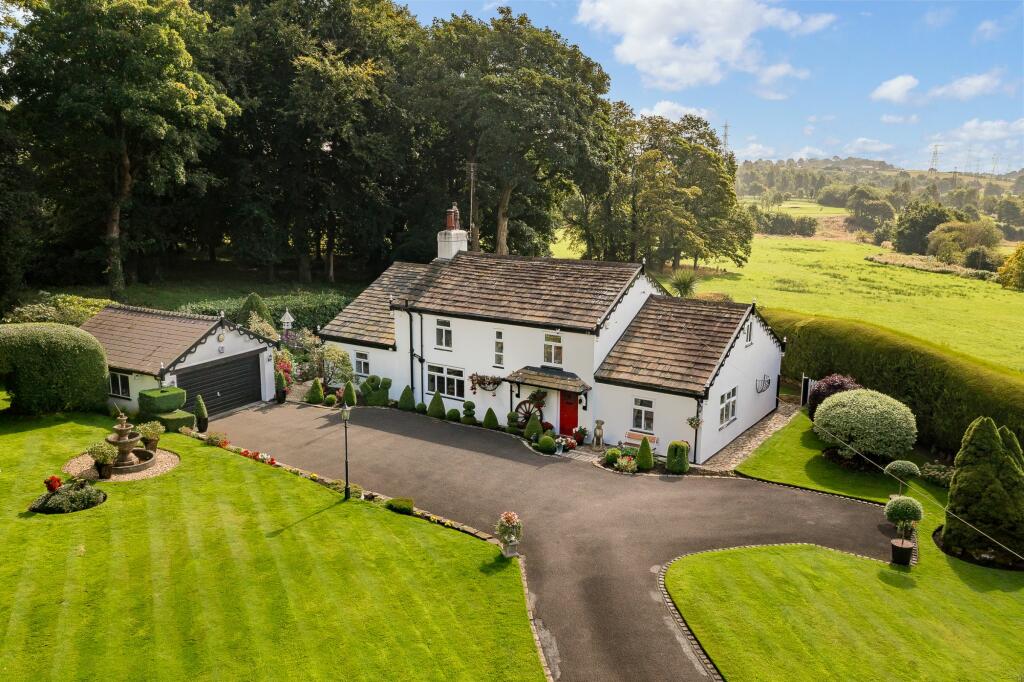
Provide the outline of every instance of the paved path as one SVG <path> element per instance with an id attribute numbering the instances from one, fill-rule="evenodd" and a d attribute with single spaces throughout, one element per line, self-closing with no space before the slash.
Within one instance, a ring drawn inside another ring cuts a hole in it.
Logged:
<path id="1" fill-rule="evenodd" d="M 662 565 L 683 552 L 756 543 L 810 542 L 886 559 L 890 534 L 878 507 L 739 478 L 620 476 L 576 460 L 538 456 L 512 437 L 393 410 L 366 408 L 354 410 L 349 428 L 351 480 L 388 495 L 413 497 L 417 506 L 482 529 L 491 528 L 501 510 L 517 510 L 524 518 L 525 538 L 521 548 L 528 558 L 529 583 L 550 665 L 560 680 L 701 680 L 705 678 L 658 592 L 657 573 Z M 291 403 L 247 409 L 217 420 L 214 426 L 240 445 L 268 451 L 283 462 L 331 477 L 342 476 L 342 430 L 338 411 Z"/>
<path id="2" fill-rule="evenodd" d="M 706 471 L 718 473 L 723 473 L 732 471 L 748 457 L 765 441 L 777 431 L 787 425 L 800 408 L 797 404 L 786 402 L 780 402 L 777 410 L 766 416 L 748 429 L 697 468 Z"/>

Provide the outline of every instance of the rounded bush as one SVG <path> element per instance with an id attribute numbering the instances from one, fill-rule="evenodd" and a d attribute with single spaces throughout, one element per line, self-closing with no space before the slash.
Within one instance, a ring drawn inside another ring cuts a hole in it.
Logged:
<path id="1" fill-rule="evenodd" d="M 898 531 L 905 536 L 914 523 L 921 521 L 923 517 L 923 508 L 920 502 L 911 497 L 899 496 L 890 500 L 885 507 L 885 514 L 887 519 L 896 526 Z"/>
<path id="2" fill-rule="evenodd" d="M 905 481 L 918 477 L 921 473 L 919 467 L 913 462 L 906 460 L 894 460 L 887 465 L 884 469 L 885 473 L 898 479 Z"/>
<path id="3" fill-rule="evenodd" d="M 616 469 L 625 473 L 637 473 L 637 463 L 635 458 L 627 455 L 619 458 L 614 465 Z"/>
<path id="4" fill-rule="evenodd" d="M 337 398 L 335 394 L 330 394 L 325 397 L 323 403 L 326 407 L 333 407 L 337 402 Z"/>
<path id="5" fill-rule="evenodd" d="M 839 374 L 831 374 L 816 382 L 808 396 L 807 408 L 809 417 L 813 421 L 818 408 L 825 399 L 840 392 L 862 388 L 852 377 Z"/>
<path id="6" fill-rule="evenodd" d="M 610 466 L 614 466 L 620 457 L 622 453 L 618 448 L 610 448 L 604 452 L 604 463 Z"/>
<path id="7" fill-rule="evenodd" d="M 461 420 L 461 415 L 458 409 L 452 408 L 447 411 L 446 415 L 446 419 L 450 421 L 455 421 L 457 422 Z"/>
<path id="8" fill-rule="evenodd" d="M 427 406 L 424 402 L 420 402 L 416 404 L 415 409 L 417 413 L 422 414 L 427 414 Z"/>
<path id="9" fill-rule="evenodd" d="M 0 324 L 0 376 L 4 376 L 6 385 L 11 394 L 10 411 L 23 414 L 37 414 L 61 411 L 84 410 L 102 410 L 105 404 L 108 390 L 108 373 L 105 352 L 97 340 L 90 333 L 75 327 L 54 323 Z"/>
<path id="10" fill-rule="evenodd" d="M 896 459 L 910 450 L 916 440 L 917 432 L 916 422 L 913 414 L 907 406 L 888 396 L 868 389 L 856 389 L 835 394 L 825 400 L 818 409 L 813 429 L 823 441 L 838 448 L 840 455 L 848 459 L 856 457 L 855 450 L 865 455 L 886 459 Z"/>
<path id="11" fill-rule="evenodd" d="M 523 431 L 524 437 L 531 441 L 542 436 L 543 432 L 541 422 L 536 412 L 534 412 L 531 416 Z"/>
<path id="12" fill-rule="evenodd" d="M 550 436 L 545 435 L 540 438 L 535 446 L 538 451 L 547 454 L 554 454 L 556 450 L 556 445 L 554 439 Z"/>

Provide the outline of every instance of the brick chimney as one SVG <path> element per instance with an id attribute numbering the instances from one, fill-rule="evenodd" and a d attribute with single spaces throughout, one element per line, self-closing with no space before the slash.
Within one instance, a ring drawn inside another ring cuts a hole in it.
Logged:
<path id="1" fill-rule="evenodd" d="M 460 251 L 466 251 L 468 247 L 468 233 L 460 227 L 459 210 L 454 202 L 451 207 L 446 211 L 445 228 L 437 234 L 437 241 L 438 247 L 437 258 L 443 260 L 450 260 Z"/>

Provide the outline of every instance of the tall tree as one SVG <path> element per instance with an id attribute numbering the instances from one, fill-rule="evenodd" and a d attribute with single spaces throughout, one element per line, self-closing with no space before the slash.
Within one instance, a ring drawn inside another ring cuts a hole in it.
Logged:
<path id="1" fill-rule="evenodd" d="M 13 112 L 16 123 L 31 133 L 31 152 L 41 171 L 49 177 L 51 187 L 73 187 L 77 197 L 102 196 L 105 209 L 102 219 L 107 261 L 107 280 L 114 297 L 122 294 L 125 284 L 122 257 L 121 212 L 129 205 L 135 185 L 145 181 L 158 192 L 185 181 L 187 167 L 196 160 L 202 147 L 210 143 L 209 128 L 223 127 L 227 116 L 237 113 L 237 107 L 226 95 L 219 93 L 195 65 L 189 49 L 206 33 L 207 17 L 193 10 L 186 0 L 30 0 L 28 20 L 19 27 L 3 60 L 5 94 L 17 102 Z"/>

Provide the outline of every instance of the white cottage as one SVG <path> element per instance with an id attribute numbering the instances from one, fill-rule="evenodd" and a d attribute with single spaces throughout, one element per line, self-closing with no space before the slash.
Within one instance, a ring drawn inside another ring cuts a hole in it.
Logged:
<path id="1" fill-rule="evenodd" d="M 596 420 L 603 420 L 605 443 L 638 443 L 645 435 L 661 455 L 671 440 L 689 441 L 691 462 L 702 463 L 776 407 L 783 345 L 752 305 L 671 298 L 640 264 L 495 255 L 467 252 L 467 233 L 458 226 L 458 210 L 449 209 L 446 229 L 438 233 L 438 258 L 429 264 L 396 262 L 319 333 L 325 341 L 349 352 L 358 378 L 375 375 L 392 379 L 391 398 L 397 398 L 405 386 L 411 387 L 418 402 L 428 403 L 437 391 L 448 408 L 461 408 L 465 399 L 474 401 L 478 419 L 491 407 L 503 424 L 509 411 L 530 411 L 529 396 L 545 393 L 541 416 L 560 433 L 570 434 L 581 425 L 593 433 Z"/>

